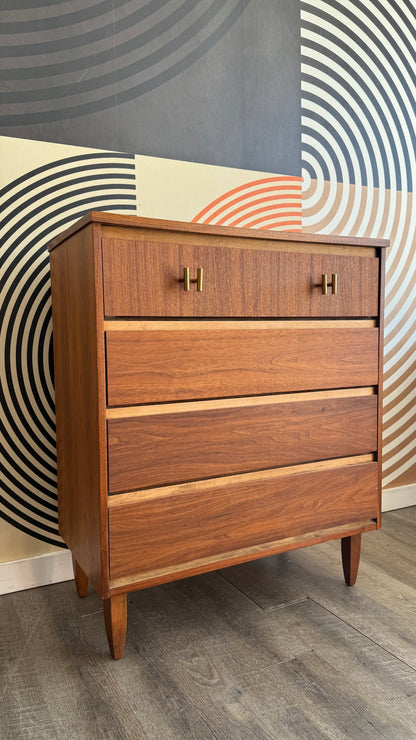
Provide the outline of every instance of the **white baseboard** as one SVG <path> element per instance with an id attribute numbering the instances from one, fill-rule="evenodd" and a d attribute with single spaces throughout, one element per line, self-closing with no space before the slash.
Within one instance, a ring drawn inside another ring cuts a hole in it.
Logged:
<path id="1" fill-rule="evenodd" d="M 384 489 L 382 493 L 382 511 L 385 512 L 411 506 L 416 505 L 416 484 L 412 484 L 410 485 L 402 486 L 395 488 Z"/>
<path id="2" fill-rule="evenodd" d="M 73 574 L 71 554 L 67 549 L 60 552 L 54 552 L 39 556 L 0 564 L 0 594 L 10 593 L 73 579 Z M 382 492 L 382 511 L 385 512 L 410 506 L 416 505 L 416 484 L 386 489 Z"/>
<path id="3" fill-rule="evenodd" d="M 67 549 L 60 552 L 53 552 L 30 558 L 7 562 L 0 564 L 0 594 L 5 594 L 74 579 L 71 554 Z"/>

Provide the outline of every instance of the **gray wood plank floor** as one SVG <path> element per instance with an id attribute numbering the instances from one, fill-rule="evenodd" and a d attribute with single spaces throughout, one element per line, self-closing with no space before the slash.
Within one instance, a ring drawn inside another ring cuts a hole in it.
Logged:
<path id="1" fill-rule="evenodd" d="M 100 738 L 143 740 L 188 739 L 196 740 L 360 738 L 416 739 L 416 507 L 384 514 L 382 531 L 364 535 L 358 582 L 353 589 L 343 584 L 339 542 L 332 542 L 129 595 L 126 649 L 122 661 L 112 662 L 107 648 L 101 601 L 91 589 L 85 599 L 77 598 L 73 581 L 0 597 L 0 739 L 94 740 Z"/>

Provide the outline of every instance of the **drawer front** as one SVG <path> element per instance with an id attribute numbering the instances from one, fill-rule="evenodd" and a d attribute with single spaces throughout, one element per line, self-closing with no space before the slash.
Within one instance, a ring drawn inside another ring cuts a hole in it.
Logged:
<path id="1" fill-rule="evenodd" d="M 212 407 L 209 402 L 201 403 L 202 409 L 190 411 L 177 411 L 171 407 L 165 407 L 166 413 L 155 413 L 147 408 L 143 415 L 124 418 L 109 418 L 108 423 L 108 461 L 110 493 L 241 472 L 270 468 L 317 460 L 369 453 L 377 450 L 377 397 L 373 395 L 329 398 L 317 393 L 318 398 L 304 400 L 301 396 L 265 403 L 263 399 L 241 400 L 237 405 Z"/>
<path id="2" fill-rule="evenodd" d="M 243 329 L 227 328 L 227 321 L 218 329 L 211 329 L 208 321 L 195 328 L 181 328 L 164 330 L 162 322 L 155 330 L 109 331 L 106 335 L 107 359 L 107 387 L 108 405 L 113 406 L 180 400 L 267 394 L 306 390 L 377 385 L 378 380 L 378 329 L 369 327 L 359 328 L 326 328 L 313 322 L 315 328 L 267 328 Z"/>
<path id="3" fill-rule="evenodd" d="M 254 545 L 274 541 L 377 516 L 377 463 L 367 463 L 342 468 L 297 474 L 257 481 L 252 480 L 233 482 L 232 478 L 221 482 L 211 481 L 201 490 L 196 486 L 178 486 L 176 492 L 151 491 L 143 492 L 143 499 L 139 502 L 111 507 L 109 513 L 110 578 L 114 579 L 154 569 L 164 568 Z"/>
<path id="4" fill-rule="evenodd" d="M 113 239 L 102 239 L 105 316 L 191 317 L 304 317 L 376 316 L 378 312 L 378 284 L 379 262 L 377 257 L 298 253 L 267 250 L 196 246 L 166 243 L 125 241 Z M 202 291 L 198 292 L 196 284 L 191 282 L 189 291 L 184 291 L 183 269 L 189 267 L 191 280 L 196 280 L 198 267 L 203 269 Z M 334 296 L 329 287 L 327 295 L 322 295 L 322 276 L 325 272 L 330 283 L 333 272 L 337 274 L 338 291 Z"/>

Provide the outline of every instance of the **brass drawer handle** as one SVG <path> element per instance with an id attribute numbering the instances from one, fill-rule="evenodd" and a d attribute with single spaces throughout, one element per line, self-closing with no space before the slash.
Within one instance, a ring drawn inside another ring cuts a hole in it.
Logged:
<path id="1" fill-rule="evenodd" d="M 179 281 L 184 283 L 184 290 L 186 291 L 190 291 L 190 271 L 189 267 L 184 267 L 183 270 L 183 280 Z"/>
<path id="2" fill-rule="evenodd" d="M 197 268 L 197 279 L 190 279 L 190 267 L 183 267 L 183 278 L 179 282 L 184 282 L 184 291 L 190 291 L 190 283 L 197 283 L 197 292 L 202 292 L 203 288 L 203 268 Z"/>
<path id="3" fill-rule="evenodd" d="M 327 274 L 322 274 L 322 284 L 321 282 L 322 290 L 322 294 L 327 296 L 328 292 L 328 287 L 332 287 L 332 294 L 337 294 L 337 282 L 338 282 L 336 273 L 332 273 L 332 282 L 328 283 L 328 278 Z"/>
<path id="4" fill-rule="evenodd" d="M 197 290 L 198 292 L 202 292 L 203 288 L 203 268 L 197 268 Z"/>

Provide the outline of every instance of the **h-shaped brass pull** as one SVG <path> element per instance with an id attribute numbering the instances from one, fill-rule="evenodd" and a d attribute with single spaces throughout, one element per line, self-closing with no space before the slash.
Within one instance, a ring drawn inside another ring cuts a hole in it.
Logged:
<path id="1" fill-rule="evenodd" d="M 322 294 L 327 296 L 328 292 L 328 287 L 332 287 L 332 294 L 337 294 L 337 274 L 332 273 L 332 282 L 328 283 L 328 278 L 327 274 L 322 274 Z"/>
<path id="2" fill-rule="evenodd" d="M 183 278 L 178 282 L 184 282 L 184 291 L 190 291 L 190 283 L 197 283 L 197 292 L 202 292 L 203 288 L 203 268 L 197 268 L 197 279 L 190 279 L 190 267 L 183 267 Z"/>

